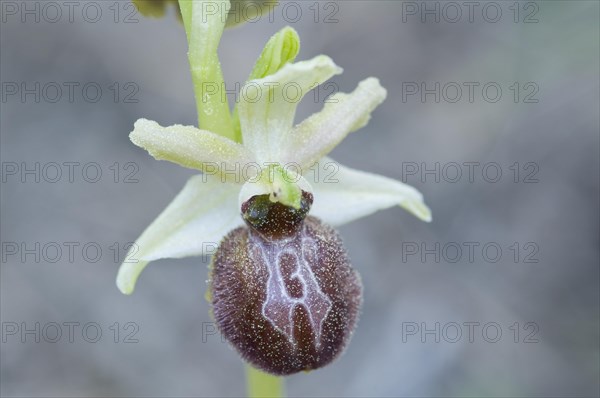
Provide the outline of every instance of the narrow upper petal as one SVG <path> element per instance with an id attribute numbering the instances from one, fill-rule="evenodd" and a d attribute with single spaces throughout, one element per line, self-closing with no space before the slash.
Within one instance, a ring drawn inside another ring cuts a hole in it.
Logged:
<path id="1" fill-rule="evenodd" d="M 327 56 L 321 55 L 307 61 L 287 64 L 277 72 L 264 78 L 248 81 L 242 88 L 238 108 L 244 145 L 252 151 L 260 162 L 278 161 L 280 152 L 293 125 L 297 105 L 304 95 L 342 70 Z"/>
<path id="2" fill-rule="evenodd" d="M 420 219 L 427 222 L 431 221 L 431 211 L 424 202 L 420 192 L 407 184 L 382 176 L 352 169 L 343 166 L 329 158 L 322 158 L 305 176 L 312 186 L 314 191 L 314 202 L 310 214 L 315 216 L 332 225 L 337 226 L 371 214 L 379 210 L 399 205 Z M 318 169 L 318 173 L 313 171 Z"/>
<path id="3" fill-rule="evenodd" d="M 349 133 L 361 128 L 367 124 L 374 109 L 385 100 L 387 93 L 376 78 L 369 78 L 362 81 L 351 94 L 339 93 L 334 95 L 329 98 L 322 111 L 313 115 L 295 127 L 286 138 L 281 156 L 283 163 L 295 163 L 305 168 L 310 166 L 319 159 L 326 155 L 346 137 Z"/>
<path id="4" fill-rule="evenodd" d="M 154 157 L 159 160 L 167 160 L 188 168 L 200 170 L 208 174 L 215 174 L 225 169 L 230 170 L 240 169 L 245 165 L 253 162 L 254 158 L 251 152 L 242 145 L 216 134 L 190 126 L 175 125 L 167 127 L 162 127 L 156 122 L 140 118 L 135 124 L 130 136 L 131 141 L 138 146 L 144 148 Z M 228 181 L 242 182 L 243 173 L 227 173 Z"/>
<path id="5" fill-rule="evenodd" d="M 163 258 L 177 258 L 214 252 L 222 237 L 230 231 L 243 223 L 239 213 L 238 200 L 240 186 L 235 184 L 223 183 L 218 176 L 200 175 L 193 177 L 188 181 L 183 189 L 167 207 L 142 234 L 131 249 L 120 268 L 117 278 L 117 285 L 124 294 L 132 294 L 138 276 L 149 262 L 155 260 Z"/>

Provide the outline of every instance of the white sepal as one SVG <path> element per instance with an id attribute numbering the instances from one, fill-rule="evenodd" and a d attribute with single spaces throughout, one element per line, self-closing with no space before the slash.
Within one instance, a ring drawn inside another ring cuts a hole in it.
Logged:
<path id="1" fill-rule="evenodd" d="M 208 174 L 220 173 L 221 169 L 232 170 L 239 169 L 254 161 L 254 155 L 242 145 L 221 136 L 205 130 L 201 130 L 191 126 L 175 125 L 167 127 L 162 127 L 156 122 L 145 119 L 139 119 L 135 124 L 130 136 L 131 141 L 138 146 L 144 148 L 155 158 L 159 160 L 167 160 L 178 164 L 184 167 L 200 170 Z M 234 175 L 230 173 L 227 178 L 239 183 L 240 173 Z"/>
<path id="2" fill-rule="evenodd" d="M 199 175 L 190 178 L 183 189 L 159 216 L 146 229 L 131 248 L 119 270 L 117 278 L 117 287 L 125 294 L 132 294 L 137 278 L 148 262 L 164 258 L 177 258 L 200 255 L 207 253 L 214 252 L 220 241 L 226 234 L 243 223 L 237 203 L 240 186 L 235 184 L 225 183 L 217 176 Z"/>
<path id="3" fill-rule="evenodd" d="M 329 158 L 322 158 L 305 176 L 312 185 L 314 192 L 314 203 L 309 214 L 313 215 L 334 226 L 338 226 L 371 214 L 379 210 L 399 205 L 420 219 L 427 222 L 431 222 L 431 212 L 423 200 L 422 194 L 413 187 L 398 181 L 378 175 L 348 168 L 343 166 Z M 319 173 L 313 171 L 318 167 Z"/>

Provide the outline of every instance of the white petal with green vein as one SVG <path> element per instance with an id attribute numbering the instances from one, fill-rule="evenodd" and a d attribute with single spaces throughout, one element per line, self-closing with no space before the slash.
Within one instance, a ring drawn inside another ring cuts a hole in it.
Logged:
<path id="1" fill-rule="evenodd" d="M 124 294 L 132 294 L 137 278 L 148 262 L 164 258 L 178 258 L 199 255 L 215 249 L 224 235 L 243 223 L 239 213 L 238 200 L 240 185 L 221 182 L 218 176 L 199 175 L 190 178 L 183 189 L 167 207 L 142 234 L 126 257 L 125 262 L 121 265 L 117 278 L 117 285 Z"/>
<path id="2" fill-rule="evenodd" d="M 330 158 L 324 158 L 304 175 L 314 189 L 314 203 L 309 214 L 316 216 L 327 223 L 336 226 L 341 225 L 383 209 L 398 205 L 402 207 L 423 221 L 431 222 L 431 212 L 423 200 L 422 194 L 414 188 L 401 182 L 385 177 L 344 167 Z M 315 174 L 314 169 L 320 170 Z"/>
<path id="3" fill-rule="evenodd" d="M 297 163 L 305 168 L 310 166 L 319 159 L 326 155 L 350 133 L 365 126 L 368 122 L 374 109 L 385 100 L 387 93 L 376 78 L 369 78 L 362 81 L 351 94 L 340 93 L 330 96 L 322 111 L 313 115 L 302 122 L 293 129 L 284 142 L 281 156 L 284 163 L 289 162 Z"/>
<path id="4" fill-rule="evenodd" d="M 155 158 L 159 160 L 167 160 L 188 168 L 204 171 L 210 174 L 217 172 L 224 168 L 231 170 L 239 169 L 254 161 L 253 154 L 245 147 L 226 138 L 208 131 L 198 129 L 192 126 L 175 125 L 167 127 L 162 127 L 156 122 L 140 118 L 135 124 L 130 136 L 131 141 L 138 146 L 144 148 Z M 238 173 L 234 175 L 230 173 L 228 179 L 238 182 L 244 173 Z"/>
<path id="5" fill-rule="evenodd" d="M 335 64 L 329 57 L 321 55 L 307 61 L 287 64 L 277 72 L 262 79 L 249 80 L 242 88 L 238 108 L 244 147 L 248 148 L 256 155 L 259 162 L 279 161 L 281 149 L 293 125 L 296 109 L 300 100 L 310 91 L 336 74 L 342 73 L 342 69 Z"/>

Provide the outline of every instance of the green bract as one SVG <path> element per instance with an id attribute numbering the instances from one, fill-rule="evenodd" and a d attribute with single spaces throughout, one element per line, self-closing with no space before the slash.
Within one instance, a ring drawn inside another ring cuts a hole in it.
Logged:
<path id="1" fill-rule="evenodd" d="M 231 7 L 227 15 L 226 27 L 231 27 L 249 21 L 255 21 L 261 18 L 266 20 L 272 11 L 279 3 L 278 1 L 270 0 L 231 0 Z"/>
<path id="2" fill-rule="evenodd" d="M 175 6 L 177 10 L 178 16 L 180 13 L 177 0 L 131 0 L 139 12 L 143 15 L 149 17 L 162 17 L 164 16 L 169 5 L 170 4 Z"/>
<path id="3" fill-rule="evenodd" d="M 205 2 L 206 6 L 204 10 L 205 14 L 218 14 L 225 22 L 225 27 L 232 27 L 248 21 L 255 21 L 261 18 L 266 18 L 269 14 L 278 3 L 277 1 L 269 0 L 232 0 L 230 5 L 225 9 L 226 2 L 222 0 L 215 0 L 209 3 Z M 139 12 L 146 17 L 163 17 L 170 4 L 175 6 L 178 17 L 181 18 L 181 12 L 178 5 L 178 0 L 131 0 Z M 193 0 L 181 0 L 179 2 L 190 2 Z"/>

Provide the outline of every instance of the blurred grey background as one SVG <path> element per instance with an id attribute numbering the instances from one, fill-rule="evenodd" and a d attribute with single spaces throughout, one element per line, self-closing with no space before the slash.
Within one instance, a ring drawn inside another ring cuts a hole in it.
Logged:
<path id="1" fill-rule="evenodd" d="M 345 356 L 324 369 L 287 378 L 289 396 L 346 396 L 383 397 L 426 396 L 599 396 L 599 3 L 595 1 L 476 2 L 471 16 L 465 2 L 323 1 L 282 2 L 271 21 L 265 19 L 226 31 L 221 44 L 221 57 L 229 89 L 246 78 L 266 39 L 287 23 L 297 29 L 303 42 L 299 60 L 328 53 L 346 72 L 332 80 L 341 91 L 351 91 L 362 78 L 377 76 L 390 93 L 367 127 L 347 138 L 331 155 L 342 164 L 403 180 L 421 190 L 433 211 L 434 221 L 426 225 L 397 207 L 339 228 L 352 259 L 364 280 L 365 301 L 361 320 Z M 193 172 L 152 158 L 127 140 L 135 119 L 145 116 L 162 124 L 195 124 L 196 117 L 183 28 L 172 12 L 164 19 L 147 19 L 135 13 L 127 1 L 75 2 L 71 20 L 65 3 L 2 1 L 1 50 L 1 242 L 1 396 L 187 397 L 244 395 L 244 370 L 238 355 L 213 332 L 205 300 L 207 261 L 200 258 L 158 261 L 146 269 L 133 296 L 120 295 L 114 281 L 124 250 L 175 196 Z M 321 107 L 327 90 L 317 100 L 310 96 L 301 104 L 298 120 Z M 440 94 L 410 94 L 423 83 Z M 454 102 L 457 86 L 462 88 L 462 97 Z M 74 165 L 72 182 L 65 163 Z M 56 85 L 62 86 L 62 96 L 56 99 Z M 63 169 L 57 178 L 55 163 Z"/>

